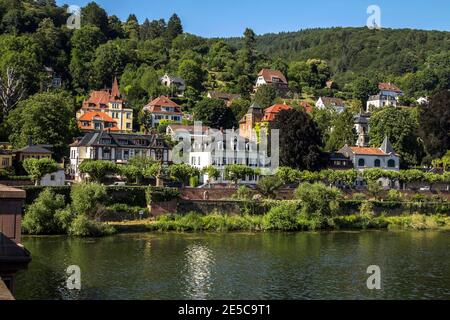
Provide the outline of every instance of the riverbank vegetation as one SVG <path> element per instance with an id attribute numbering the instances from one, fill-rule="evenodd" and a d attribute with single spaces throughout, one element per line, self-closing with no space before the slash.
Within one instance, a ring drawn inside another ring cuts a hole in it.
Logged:
<path id="1" fill-rule="evenodd" d="M 306 183 L 299 186 L 295 193 L 296 200 L 271 201 L 268 210 L 262 214 L 250 214 L 251 210 L 243 209 L 242 213 L 235 215 L 223 214 L 217 211 L 206 215 L 193 212 L 183 215 L 170 215 L 162 216 L 146 224 L 146 229 L 152 231 L 169 231 L 188 232 L 211 231 L 219 232 L 228 231 L 304 231 L 327 230 L 398 229 L 410 229 L 419 230 L 443 228 L 450 228 L 450 217 L 437 213 L 427 215 L 417 213 L 389 216 L 387 211 L 377 215 L 374 209 L 374 202 L 367 200 L 359 200 L 359 211 L 354 214 L 345 215 L 345 207 L 341 191 L 336 188 L 326 186 L 320 183 L 312 184 Z M 397 197 L 398 194 L 391 193 L 390 197 Z M 393 204 L 387 203 L 386 208 Z M 122 230 L 127 231 L 126 226 Z"/>
<path id="2" fill-rule="evenodd" d="M 115 233 L 115 229 L 110 225 L 98 222 L 96 218 L 104 209 L 104 204 L 107 196 L 105 187 L 97 184 L 80 184 L 72 187 L 70 195 L 71 199 L 71 203 L 66 206 L 66 200 L 64 196 L 57 194 L 50 189 L 45 189 L 31 205 L 27 208 L 22 225 L 24 233 L 36 235 L 45 234 L 67 234 L 73 236 L 96 236 L 109 235 Z"/>
<path id="3" fill-rule="evenodd" d="M 252 197 L 251 190 L 245 187 L 238 188 L 233 199 L 222 201 L 225 205 L 221 207 L 223 211 L 203 209 L 196 212 L 166 215 L 153 219 L 145 220 L 149 215 L 147 207 L 154 203 L 164 203 L 180 197 L 179 190 L 170 188 L 140 187 L 118 187 L 110 188 L 99 184 L 85 183 L 62 189 L 54 188 L 30 187 L 35 200 L 27 206 L 23 224 L 24 232 L 28 234 L 66 234 L 74 236 L 94 236 L 109 235 L 117 231 L 181 231 L 185 232 L 198 231 L 294 231 L 397 228 L 404 229 L 419 229 L 446 228 L 450 226 L 449 205 L 447 200 L 437 195 L 432 199 L 419 194 L 411 196 L 407 200 L 401 191 L 391 190 L 381 198 L 376 192 L 372 196 L 355 192 L 350 200 L 339 188 L 326 186 L 322 183 L 301 183 L 295 191 L 293 200 L 273 200 L 274 190 L 271 186 L 280 184 L 279 178 L 272 177 L 278 181 L 267 181 L 260 187 L 264 192 L 266 199 Z M 99 221 L 115 221 L 130 220 L 125 223 L 103 223 Z M 233 204 L 237 204 L 238 211 L 232 210 Z M 183 207 L 181 203 L 178 209 Z"/>
<path id="4" fill-rule="evenodd" d="M 420 214 L 415 214 L 411 215 L 407 214 L 396 217 L 381 216 L 377 217 L 370 215 L 356 215 L 329 217 L 314 216 L 312 217 L 305 216 L 297 212 L 284 211 L 282 208 L 278 207 L 269 214 L 262 216 L 240 215 L 231 215 L 216 213 L 212 213 L 208 215 L 203 215 L 195 213 L 191 213 L 187 215 L 179 215 L 161 216 L 158 220 L 138 223 L 139 231 L 156 231 L 165 232 L 169 231 L 184 232 L 219 232 L 242 231 L 310 231 L 333 230 L 362 230 L 377 229 L 400 230 L 417 230 L 450 229 L 450 218 L 442 215 L 434 215 L 428 216 Z M 122 232 L 128 232 L 132 230 L 136 230 L 136 225 L 132 223 L 116 225 Z"/>

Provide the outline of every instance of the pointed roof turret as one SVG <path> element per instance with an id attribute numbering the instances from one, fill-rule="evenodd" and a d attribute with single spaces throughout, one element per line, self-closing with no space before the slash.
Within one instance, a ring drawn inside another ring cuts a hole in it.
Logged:
<path id="1" fill-rule="evenodd" d="M 263 112 L 262 106 L 261 108 L 256 102 L 253 102 L 249 108 L 248 112 L 246 113 L 249 114 L 262 114 Z"/>
<path id="2" fill-rule="evenodd" d="M 120 96 L 119 86 L 118 84 L 117 77 L 114 77 L 114 79 L 111 92 L 111 96 L 114 98 L 119 98 Z"/>
<path id="3" fill-rule="evenodd" d="M 387 154 L 394 153 L 396 153 L 395 152 L 390 141 L 388 137 L 386 136 L 380 148 L 381 150 Z"/>

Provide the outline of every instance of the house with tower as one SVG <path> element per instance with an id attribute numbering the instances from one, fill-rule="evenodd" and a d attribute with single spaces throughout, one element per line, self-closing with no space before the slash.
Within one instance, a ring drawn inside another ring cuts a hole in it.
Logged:
<path id="1" fill-rule="evenodd" d="M 111 89 L 106 89 L 94 91 L 91 92 L 89 98 L 83 102 L 82 108 L 78 111 L 76 115 L 79 128 L 83 131 L 98 131 L 107 130 L 125 132 L 132 132 L 133 128 L 133 110 L 126 107 L 126 102 L 120 92 L 117 78 L 115 78 Z"/>

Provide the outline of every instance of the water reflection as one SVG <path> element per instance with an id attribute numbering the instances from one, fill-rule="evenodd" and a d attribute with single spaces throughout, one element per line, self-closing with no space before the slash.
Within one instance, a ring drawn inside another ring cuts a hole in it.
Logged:
<path id="1" fill-rule="evenodd" d="M 32 253 L 33 259 L 28 269 L 18 273 L 16 298 L 23 299 L 243 299 L 450 299 L 450 232 L 363 232 L 307 233 L 266 233 L 246 234 L 238 233 L 216 234 L 136 234 L 89 240 L 60 237 L 24 237 L 24 245 Z M 82 271 L 82 291 L 68 291 L 65 287 L 67 276 L 65 272 L 68 265 L 79 265 Z M 382 273 L 382 290 L 368 290 L 366 286 L 368 265 L 380 265 Z"/>
<path id="2" fill-rule="evenodd" d="M 186 299 L 202 300 L 206 300 L 210 292 L 212 284 L 212 280 L 211 276 L 214 263 L 214 259 L 212 251 L 207 246 L 197 243 L 187 247 L 185 254 L 186 266 L 184 272 L 184 280 L 186 295 Z"/>

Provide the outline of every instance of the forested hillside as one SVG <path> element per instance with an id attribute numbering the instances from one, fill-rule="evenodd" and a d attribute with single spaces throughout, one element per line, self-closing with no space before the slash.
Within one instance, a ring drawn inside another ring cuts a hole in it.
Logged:
<path id="1" fill-rule="evenodd" d="M 368 76 L 395 82 L 402 86 L 407 93 L 413 94 L 435 89 L 435 87 L 444 88 L 449 87 L 450 81 L 450 32 L 403 29 L 391 29 L 371 30 L 367 28 L 331 28 L 327 29 L 311 29 L 295 32 L 262 35 L 256 38 L 256 47 L 258 51 L 274 59 L 280 58 L 288 63 L 294 61 L 312 59 L 321 59 L 326 60 L 331 70 L 334 80 L 343 85 L 350 82 L 357 76 Z M 243 46 L 243 40 L 239 38 L 227 39 L 228 43 L 234 47 L 239 48 Z"/>

